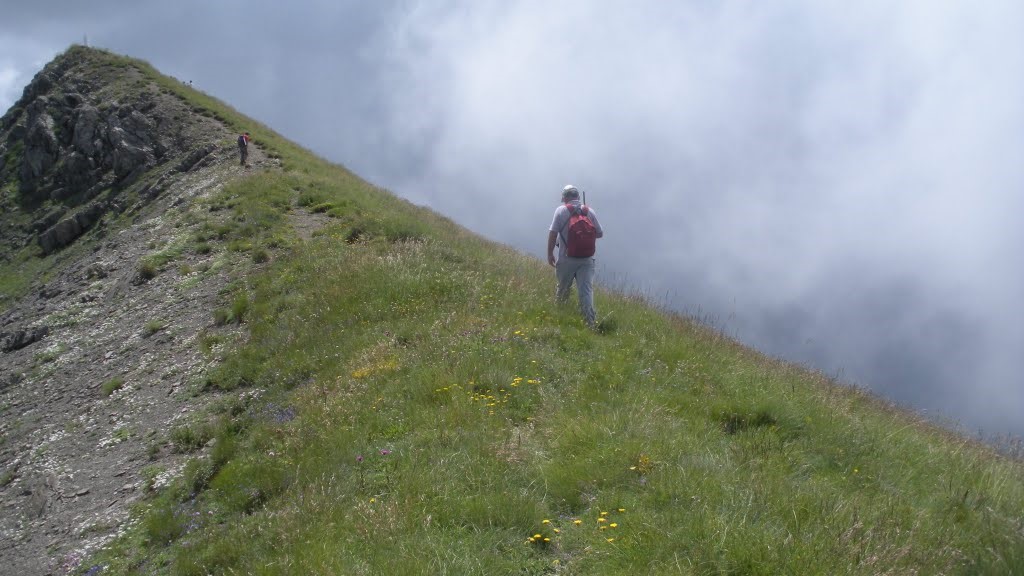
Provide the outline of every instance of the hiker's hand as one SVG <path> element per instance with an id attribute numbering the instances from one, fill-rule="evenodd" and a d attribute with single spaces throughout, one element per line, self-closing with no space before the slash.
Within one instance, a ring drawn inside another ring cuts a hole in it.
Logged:
<path id="1" fill-rule="evenodd" d="M 556 262 L 555 257 L 553 253 L 549 253 L 548 256 L 548 262 L 550 266 L 554 267 L 556 266 Z"/>

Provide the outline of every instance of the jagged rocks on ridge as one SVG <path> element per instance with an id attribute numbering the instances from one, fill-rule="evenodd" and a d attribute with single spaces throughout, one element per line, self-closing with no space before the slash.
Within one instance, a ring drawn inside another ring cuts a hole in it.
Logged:
<path id="1" fill-rule="evenodd" d="M 19 330 L 9 333 L 0 333 L 0 351 L 5 352 L 10 352 L 24 348 L 42 339 L 49 334 L 49 327 L 45 326 L 38 326 Z"/>

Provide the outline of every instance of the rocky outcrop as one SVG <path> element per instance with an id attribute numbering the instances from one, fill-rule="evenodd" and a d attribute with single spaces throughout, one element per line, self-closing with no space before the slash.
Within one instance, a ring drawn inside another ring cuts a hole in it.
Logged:
<path id="1" fill-rule="evenodd" d="M 108 209 L 108 204 L 104 202 L 93 202 L 72 216 L 62 219 L 39 235 L 38 243 L 46 255 L 71 243 L 92 227 Z"/>
<path id="2" fill-rule="evenodd" d="M 74 151 L 69 154 L 62 164 L 60 172 L 58 176 L 60 180 L 73 190 L 83 190 L 88 188 L 94 183 L 97 176 L 96 171 L 96 165 L 94 159 L 78 151 Z"/>
<path id="3" fill-rule="evenodd" d="M 197 148 L 188 155 L 175 167 L 178 172 L 186 172 L 197 166 L 215 150 L 217 147 L 211 144 Z"/>
<path id="4" fill-rule="evenodd" d="M 99 137 L 98 127 L 100 119 L 99 110 L 87 103 L 79 109 L 77 118 L 74 127 L 72 145 L 78 152 L 89 158 L 95 157 L 102 149 L 102 141 Z"/>
<path id="5" fill-rule="evenodd" d="M 87 49 L 73 48 L 43 69 L 24 90 L 22 97 L 0 120 L 0 182 L 17 182 L 17 195 L 0 195 L 0 213 L 18 212 L 26 216 L 12 219 L 0 231 L 0 247 L 20 247 L 34 240 L 46 255 L 67 246 L 102 220 L 104 211 L 125 204 L 117 199 L 133 188 L 143 201 L 150 201 L 172 183 L 167 176 L 201 168 L 218 160 L 216 141 L 225 141 L 222 124 L 193 113 L 189 105 L 176 96 L 145 80 L 142 72 L 131 66 L 111 67 L 97 63 L 105 57 Z"/>
<path id="6" fill-rule="evenodd" d="M 24 142 L 24 153 L 20 173 L 23 191 L 31 191 L 36 188 L 38 182 L 54 165 L 59 153 L 57 139 L 54 133 L 54 121 L 52 117 L 46 110 L 48 100 L 43 96 L 31 103 Z"/>
<path id="7" fill-rule="evenodd" d="M 0 351 L 5 353 L 10 352 L 24 348 L 42 339 L 49 334 L 49 328 L 45 326 L 39 326 L 14 331 L 9 333 L 5 332 L 0 334 Z"/>

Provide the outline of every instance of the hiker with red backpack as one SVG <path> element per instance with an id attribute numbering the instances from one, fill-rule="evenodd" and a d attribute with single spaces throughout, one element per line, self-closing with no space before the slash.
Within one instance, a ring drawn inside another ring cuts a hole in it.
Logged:
<path id="1" fill-rule="evenodd" d="M 577 286 L 579 304 L 581 312 L 588 325 L 592 328 L 596 326 L 596 313 L 593 302 L 593 281 L 595 266 L 596 239 L 603 237 L 603 232 L 595 212 L 580 201 L 580 192 L 575 186 L 567 185 L 562 190 L 562 204 L 557 207 L 549 230 L 547 246 L 548 263 L 556 269 L 557 280 L 556 299 L 559 303 L 565 303 L 574 280 Z M 560 248 L 557 260 L 554 254 L 556 243 Z"/>

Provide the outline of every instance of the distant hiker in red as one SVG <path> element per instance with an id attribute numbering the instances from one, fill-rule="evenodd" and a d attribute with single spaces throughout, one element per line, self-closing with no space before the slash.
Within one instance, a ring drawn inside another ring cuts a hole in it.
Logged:
<path id="1" fill-rule="evenodd" d="M 595 212 L 580 201 L 580 191 L 575 187 L 567 184 L 562 191 L 562 204 L 557 207 L 549 230 L 547 246 L 548 263 L 556 269 L 557 281 L 556 302 L 565 303 L 574 280 L 576 280 L 580 310 L 589 327 L 596 328 L 596 313 L 593 302 L 593 280 L 595 268 L 596 239 L 603 237 L 603 232 Z M 556 243 L 561 247 L 556 261 L 554 253 Z"/>
<path id="2" fill-rule="evenodd" d="M 239 150 L 240 156 L 240 165 L 247 166 L 248 146 L 250 139 L 249 133 L 246 132 L 239 136 L 237 142 Z"/>

